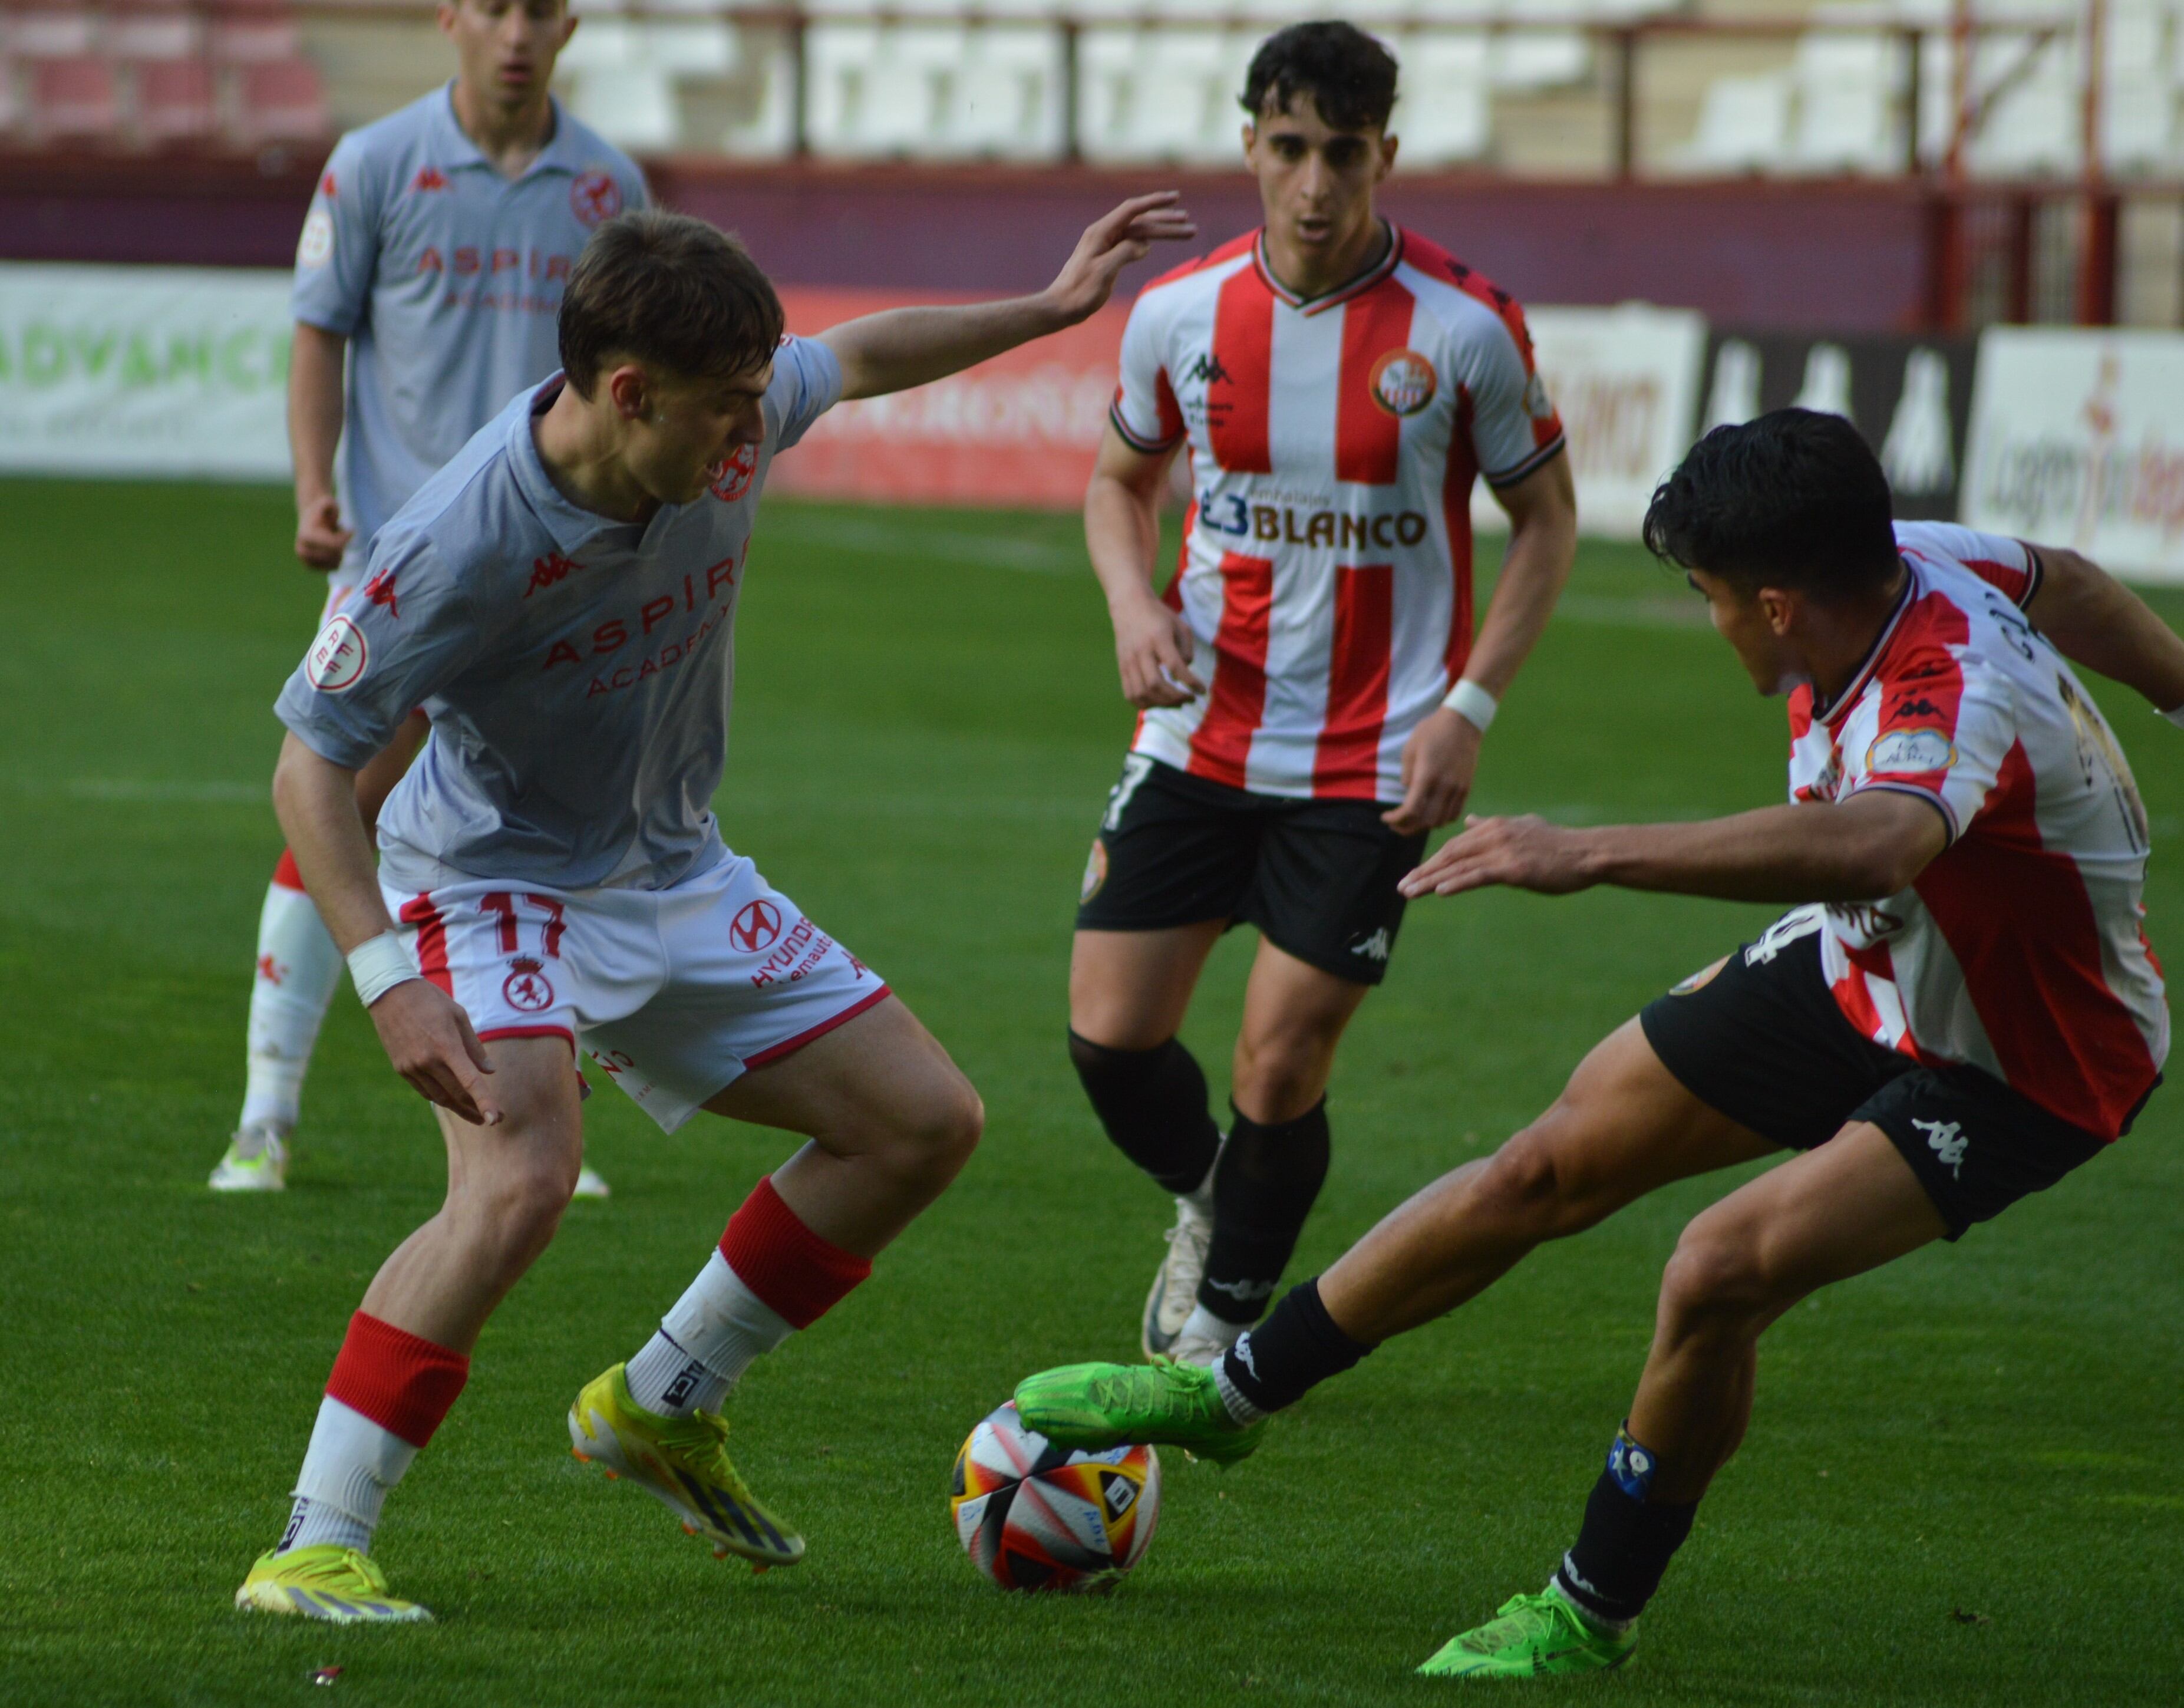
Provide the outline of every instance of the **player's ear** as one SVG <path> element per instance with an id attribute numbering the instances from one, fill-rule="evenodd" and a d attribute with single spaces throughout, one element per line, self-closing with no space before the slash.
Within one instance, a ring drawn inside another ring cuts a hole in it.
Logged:
<path id="1" fill-rule="evenodd" d="M 624 363 L 615 367 L 605 377 L 604 389 L 617 416 L 626 421 L 646 418 L 653 410 L 655 401 L 649 379 L 643 367 L 634 363 Z"/>
<path id="2" fill-rule="evenodd" d="M 1780 637 L 1786 634 L 1794 622 L 1802 603 L 1802 597 L 1797 590 L 1763 586 L 1757 592 L 1756 600 L 1772 634 Z"/>
<path id="3" fill-rule="evenodd" d="M 1399 138 L 1395 135 L 1384 132 L 1379 142 L 1379 169 L 1375 180 L 1376 183 L 1385 180 L 1392 170 L 1396 161 L 1399 147 Z"/>

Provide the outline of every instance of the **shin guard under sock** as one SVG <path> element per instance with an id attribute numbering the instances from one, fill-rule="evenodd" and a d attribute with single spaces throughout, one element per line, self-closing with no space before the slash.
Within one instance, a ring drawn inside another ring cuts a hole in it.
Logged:
<path id="1" fill-rule="evenodd" d="M 302 884 L 292 855 L 284 852 L 262 905 L 248 1023 L 246 1096 L 238 1125 L 270 1125 L 284 1133 L 297 1125 L 302 1086 L 318 1033 L 346 964 Z"/>
<path id="2" fill-rule="evenodd" d="M 1114 1049 L 1093 1042 L 1072 1031 L 1069 1035 L 1069 1053 L 1089 1099 L 1112 1141 L 1157 1183 L 1175 1196 L 1189 1196 L 1204 1183 L 1222 1142 L 1210 1113 L 1206 1082 L 1196 1060 L 1178 1038 L 1146 1051 Z"/>
<path id="3" fill-rule="evenodd" d="M 1324 1097 L 1306 1114 L 1279 1125 L 1262 1125 L 1236 1112 L 1213 1181 L 1214 1226 L 1197 1300 L 1207 1310 L 1229 1322 L 1256 1322 L 1277 1286 L 1328 1171 L 1330 1144 Z"/>
<path id="4" fill-rule="evenodd" d="M 1291 1289 L 1263 1322 L 1246 1331 L 1215 1365 L 1216 1381 L 1233 1416 L 1244 1424 L 1289 1406 L 1316 1383 L 1351 1368 L 1373 1348 L 1352 1339 L 1334 1322 L 1321 1300 L 1316 1278 Z"/>
<path id="5" fill-rule="evenodd" d="M 1629 1435 L 1627 1423 L 1611 1446 L 1607 1465 L 1588 1499 L 1579 1538 L 1566 1555 L 1554 1580 L 1556 1588 L 1581 1610 L 1607 1621 L 1625 1624 L 1637 1617 L 1657 1589 L 1671 1559 L 1690 1532 L 1697 1502 L 1669 1503 L 1648 1499 L 1656 1463 L 1653 1454 Z"/>

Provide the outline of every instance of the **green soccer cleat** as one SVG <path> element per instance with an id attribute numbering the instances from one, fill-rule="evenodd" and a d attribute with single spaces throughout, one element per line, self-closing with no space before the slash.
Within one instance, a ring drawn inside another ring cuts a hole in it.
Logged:
<path id="1" fill-rule="evenodd" d="M 264 1555 L 255 1562 L 234 1597 L 237 1610 L 299 1616 L 338 1623 L 390 1622 L 430 1622 L 433 1616 L 421 1605 L 391 1596 L 382 1568 L 354 1548 L 327 1543 Z"/>
<path id="2" fill-rule="evenodd" d="M 610 1479 L 627 1476 L 677 1514 L 687 1533 L 705 1537 L 718 1558 L 733 1553 L 751 1561 L 756 1570 L 796 1564 L 806 1550 L 803 1538 L 768 1513 L 750 1492 L 726 1454 L 727 1422 L 716 1414 L 694 1413 L 677 1419 L 660 1416 L 636 1405 L 627 1388 L 624 1365 L 616 1365 L 585 1387 L 568 1415 L 573 1454 L 580 1460 L 599 1463 Z"/>
<path id="3" fill-rule="evenodd" d="M 1552 1589 L 1535 1594 L 1520 1594 L 1504 1603 L 1495 1619 L 1455 1638 L 1416 1670 L 1423 1676 L 1461 1677 L 1526 1677 L 1577 1673 L 1616 1667 L 1629 1658 L 1636 1644 L 1635 1628 L 1618 1633 L 1599 1630 L 1584 1621 L 1564 1598 Z"/>
<path id="4" fill-rule="evenodd" d="M 284 1190 L 288 1155 L 283 1130 L 270 1123 L 261 1123 L 239 1130 L 209 1179 L 209 1188 L 220 1192 L 278 1192 Z"/>
<path id="5" fill-rule="evenodd" d="M 1150 1365 L 1134 1366 L 1094 1363 L 1061 1367 L 1028 1377 L 1016 1388 L 1015 1402 L 1022 1423 L 1059 1447 L 1094 1451 L 1145 1443 L 1171 1445 L 1224 1466 L 1248 1456 L 1259 1443 L 1267 1420 L 1240 1426 L 1227 1410 L 1210 1368 L 1158 1359 Z"/>

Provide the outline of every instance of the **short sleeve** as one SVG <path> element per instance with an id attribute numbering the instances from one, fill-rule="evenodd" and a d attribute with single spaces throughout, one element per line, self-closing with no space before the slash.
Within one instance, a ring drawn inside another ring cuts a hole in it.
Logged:
<path id="1" fill-rule="evenodd" d="M 816 420 L 839 400 L 844 377 L 834 353 L 821 339 L 785 336 L 775 355 L 772 378 L 764 401 L 774 451 L 794 446 Z"/>
<path id="2" fill-rule="evenodd" d="M 346 338 L 365 319 L 376 267 L 380 231 L 376 192 L 355 133 L 342 138 L 323 172 L 305 219 L 298 245 L 292 300 L 292 318 Z"/>
<path id="3" fill-rule="evenodd" d="M 1942 812 L 1953 843 L 1971 828 L 1991 795 L 2016 737 L 2014 696 L 2007 677 L 1975 655 L 1958 655 L 1937 646 L 1917 650 L 1883 684 L 1875 733 L 1864 756 L 1858 790 L 1880 788 L 1915 794 L 1931 801 Z"/>
<path id="4" fill-rule="evenodd" d="M 1471 399 L 1471 431 L 1478 466 L 1490 487 L 1505 488 L 1519 483 L 1546 464 L 1563 447 L 1563 427 L 1535 363 L 1530 337 L 1519 305 L 1497 291 L 1493 321 L 1468 338 L 1460 362 L 1460 376 Z"/>
<path id="5" fill-rule="evenodd" d="M 1923 561 L 1958 563 L 1994 587 L 2021 610 L 2030 605 L 2042 584 L 2042 567 L 2036 550 L 2020 540 L 1943 522 L 1900 522 L 1895 527 L 1898 549 L 1906 555 Z"/>
<path id="6" fill-rule="evenodd" d="M 620 162 L 617 171 L 625 209 L 630 210 L 642 209 L 653 205 L 649 187 L 641 170 L 634 162 L 625 159 Z"/>
<path id="7" fill-rule="evenodd" d="M 391 550 L 374 550 L 365 580 L 326 623 L 277 698 L 275 712 L 312 751 L 335 764 L 355 770 L 384 749 L 409 712 L 448 684 L 477 654 L 482 638 L 467 597 L 429 542 L 411 538 Z"/>
<path id="8" fill-rule="evenodd" d="M 1162 335 L 1163 321 L 1142 296 L 1129 314 L 1122 341 L 1119 381 L 1110 416 L 1117 433 L 1134 449 L 1149 455 L 1166 450 L 1182 437 L 1184 428 L 1182 413 L 1166 368 Z"/>

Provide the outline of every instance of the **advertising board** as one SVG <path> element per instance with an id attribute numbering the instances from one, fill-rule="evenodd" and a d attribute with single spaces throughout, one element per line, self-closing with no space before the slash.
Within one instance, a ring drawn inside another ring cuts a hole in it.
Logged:
<path id="1" fill-rule="evenodd" d="M 1973 526 L 2081 550 L 2117 572 L 2146 579 L 2184 582 L 2184 337 L 2164 332 L 2027 327 L 1990 329 L 1981 340 L 1961 517 Z"/>

